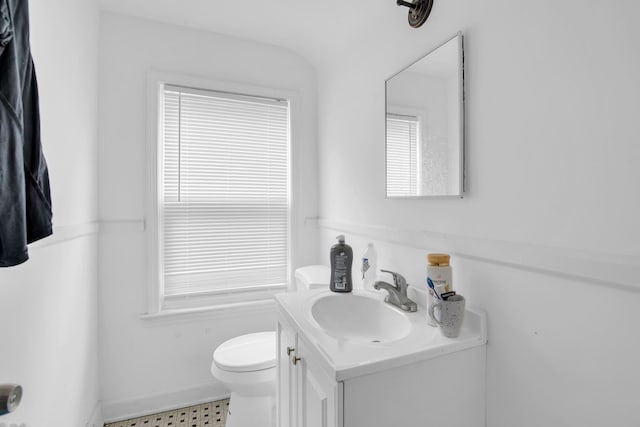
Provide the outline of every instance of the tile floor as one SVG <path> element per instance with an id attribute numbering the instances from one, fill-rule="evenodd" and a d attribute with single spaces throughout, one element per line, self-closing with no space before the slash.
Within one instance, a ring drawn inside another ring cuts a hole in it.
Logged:
<path id="1" fill-rule="evenodd" d="M 105 427 L 225 427 L 227 410 L 229 403 L 229 399 L 217 401 L 188 407 L 146 416 L 133 419 L 106 424 Z"/>

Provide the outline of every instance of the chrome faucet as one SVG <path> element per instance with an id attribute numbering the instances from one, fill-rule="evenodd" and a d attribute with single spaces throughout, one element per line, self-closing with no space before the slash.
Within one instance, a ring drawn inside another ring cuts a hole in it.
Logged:
<path id="1" fill-rule="evenodd" d="M 401 274 L 386 270 L 379 270 L 382 272 L 390 273 L 393 277 L 394 284 L 393 285 L 383 281 L 376 281 L 373 287 L 377 290 L 383 289 L 389 292 L 384 301 L 398 307 L 403 310 L 411 312 L 417 312 L 417 304 L 407 297 L 407 291 L 408 285 L 405 278 Z"/>

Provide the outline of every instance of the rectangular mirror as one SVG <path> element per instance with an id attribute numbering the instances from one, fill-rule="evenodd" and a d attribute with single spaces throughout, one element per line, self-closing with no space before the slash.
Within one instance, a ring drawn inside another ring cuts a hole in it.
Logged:
<path id="1" fill-rule="evenodd" d="M 386 198 L 450 196 L 462 197 L 464 189 L 464 103 L 463 36 L 458 33 L 386 81 Z"/>

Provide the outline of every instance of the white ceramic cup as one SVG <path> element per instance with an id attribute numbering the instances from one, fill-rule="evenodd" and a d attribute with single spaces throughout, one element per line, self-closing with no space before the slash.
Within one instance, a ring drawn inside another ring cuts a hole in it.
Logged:
<path id="1" fill-rule="evenodd" d="M 433 304 L 428 307 L 428 313 L 430 318 L 439 325 L 441 332 L 445 337 L 454 338 L 458 336 L 464 319 L 465 305 L 465 300 L 463 296 L 459 295 L 454 295 L 445 300 L 435 300 Z M 439 312 L 439 316 L 436 317 L 435 312 Z"/>

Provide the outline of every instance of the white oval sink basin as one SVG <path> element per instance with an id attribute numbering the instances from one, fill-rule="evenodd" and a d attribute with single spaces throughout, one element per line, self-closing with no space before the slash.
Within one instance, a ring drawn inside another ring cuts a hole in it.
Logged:
<path id="1" fill-rule="evenodd" d="M 410 332 L 411 324 L 407 316 L 382 301 L 367 296 L 349 293 L 350 294 L 335 294 L 325 295 L 315 301 L 311 308 L 311 317 L 320 328 L 333 337 L 349 341 L 384 342 L 394 341 L 403 338 Z"/>

